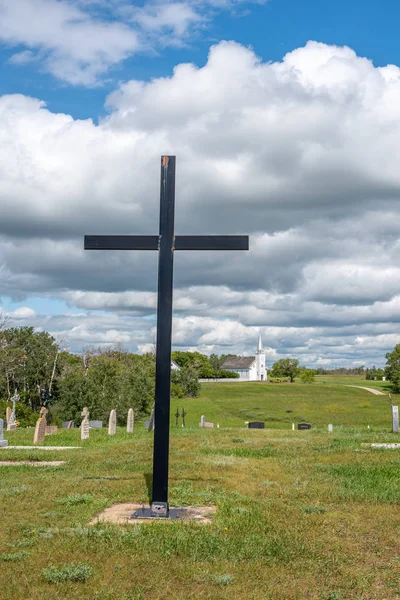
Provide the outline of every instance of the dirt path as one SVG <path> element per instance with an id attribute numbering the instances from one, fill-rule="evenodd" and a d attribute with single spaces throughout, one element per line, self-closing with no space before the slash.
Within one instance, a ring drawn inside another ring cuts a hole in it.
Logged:
<path id="1" fill-rule="evenodd" d="M 360 386 L 350 385 L 346 385 L 346 387 L 350 387 L 362 389 L 367 391 L 373 394 L 378 395 L 386 395 L 386 394 L 378 390 L 372 388 Z"/>

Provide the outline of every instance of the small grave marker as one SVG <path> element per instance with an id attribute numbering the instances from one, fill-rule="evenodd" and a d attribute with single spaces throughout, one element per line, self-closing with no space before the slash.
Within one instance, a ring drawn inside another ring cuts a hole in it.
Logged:
<path id="1" fill-rule="evenodd" d="M 58 426 L 50 425 L 51 426 L 46 426 L 45 431 L 45 435 L 53 435 L 57 433 L 58 431 Z"/>
<path id="2" fill-rule="evenodd" d="M 112 436 L 116 435 L 116 421 L 117 423 L 116 414 L 116 410 L 114 409 L 112 409 L 110 413 L 108 431 L 108 435 Z"/>
<path id="3" fill-rule="evenodd" d="M 133 433 L 134 429 L 134 412 L 132 408 L 131 407 L 128 411 L 127 424 L 127 432 L 129 433 Z"/>
<path id="4" fill-rule="evenodd" d="M 90 432 L 89 434 L 90 427 L 89 422 L 89 411 L 87 407 L 84 407 L 82 411 L 81 415 L 83 418 L 81 425 L 81 440 L 84 440 L 89 439 Z"/>
<path id="5" fill-rule="evenodd" d="M 4 440 L 4 420 L 2 419 L 0 419 L 0 447 L 4 447 L 8 446 L 8 441 L 6 440 Z"/>
<path id="6" fill-rule="evenodd" d="M 214 428 L 214 423 L 208 422 L 204 422 L 204 425 L 202 425 L 206 428 Z"/>
<path id="7" fill-rule="evenodd" d="M 47 424 L 46 419 L 47 409 L 43 406 L 40 411 L 40 416 L 36 423 L 33 444 L 42 444 L 44 441 L 46 428 Z"/>
<path id="8" fill-rule="evenodd" d="M 392 406 L 392 431 L 395 433 L 399 433 L 399 407 L 397 406 Z"/>
<path id="9" fill-rule="evenodd" d="M 175 414 L 176 424 L 177 427 L 179 425 L 179 421 L 178 421 L 180 416 L 181 416 L 179 412 L 179 411 L 178 407 Z"/>
<path id="10" fill-rule="evenodd" d="M 97 420 L 91 420 L 93 421 L 89 421 L 89 427 L 93 429 L 99 429 L 103 428 L 103 421 Z"/>
<path id="11" fill-rule="evenodd" d="M 151 432 L 155 427 L 155 407 L 153 406 L 148 424 L 148 431 Z"/>
<path id="12" fill-rule="evenodd" d="M 310 423 L 299 423 L 298 426 L 298 430 L 310 430 L 312 427 Z"/>
<path id="13" fill-rule="evenodd" d="M 295 423 L 292 423 L 292 431 L 295 431 Z"/>
<path id="14" fill-rule="evenodd" d="M 329 433 L 333 432 L 333 424 L 328 424 L 328 432 L 331 432 Z"/>
<path id="15" fill-rule="evenodd" d="M 255 429 L 264 429 L 265 427 L 265 423 L 263 422 L 256 421 L 254 422 L 249 422 L 248 424 L 248 428 Z"/>
<path id="16" fill-rule="evenodd" d="M 182 427 L 185 427 L 185 418 L 187 414 L 188 413 L 186 413 L 184 408 L 182 408 Z"/>
<path id="17" fill-rule="evenodd" d="M 202 414 L 201 419 L 199 426 L 202 427 L 206 426 L 204 425 L 205 423 L 205 416 L 203 415 Z"/>

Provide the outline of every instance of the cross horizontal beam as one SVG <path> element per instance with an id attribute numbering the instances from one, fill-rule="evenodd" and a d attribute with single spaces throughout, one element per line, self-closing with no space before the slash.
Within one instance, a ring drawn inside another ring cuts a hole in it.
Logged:
<path id="1" fill-rule="evenodd" d="M 175 237 L 174 249 L 177 250 L 249 250 L 249 240 L 248 236 L 244 235 L 230 236 L 232 235 L 202 235 L 198 236 L 186 235 L 179 235 Z"/>
<path id="2" fill-rule="evenodd" d="M 87 250 L 159 250 L 159 235 L 85 235 L 84 240 L 84 249 Z"/>
<path id="3" fill-rule="evenodd" d="M 160 236 L 156 235 L 86 235 L 84 241 L 84 246 L 85 250 L 159 250 Z M 245 235 L 228 236 L 220 235 L 203 235 L 198 236 L 188 235 L 179 235 L 174 238 L 172 250 L 249 250 L 249 238 Z"/>

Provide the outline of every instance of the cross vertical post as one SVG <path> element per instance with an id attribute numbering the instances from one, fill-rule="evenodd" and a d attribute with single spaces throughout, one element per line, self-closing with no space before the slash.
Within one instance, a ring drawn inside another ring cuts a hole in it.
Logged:
<path id="1" fill-rule="evenodd" d="M 153 457 L 152 511 L 156 513 L 166 515 L 168 511 L 168 477 L 169 455 L 170 400 L 171 361 L 173 282 L 174 211 L 175 205 L 175 156 L 162 156 L 161 161 L 160 216 L 159 236 L 158 297 L 157 312 L 156 369 L 155 394 L 155 408 L 154 419 L 155 423 Z"/>

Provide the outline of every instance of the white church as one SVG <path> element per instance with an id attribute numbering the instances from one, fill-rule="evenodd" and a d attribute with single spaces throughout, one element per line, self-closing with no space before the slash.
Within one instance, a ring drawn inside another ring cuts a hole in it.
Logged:
<path id="1" fill-rule="evenodd" d="M 267 369 L 265 363 L 265 354 L 262 346 L 261 333 L 259 336 L 257 351 L 255 356 L 235 358 L 229 358 L 222 364 L 221 369 L 238 373 L 239 375 L 239 380 L 244 381 L 267 381 Z"/>

